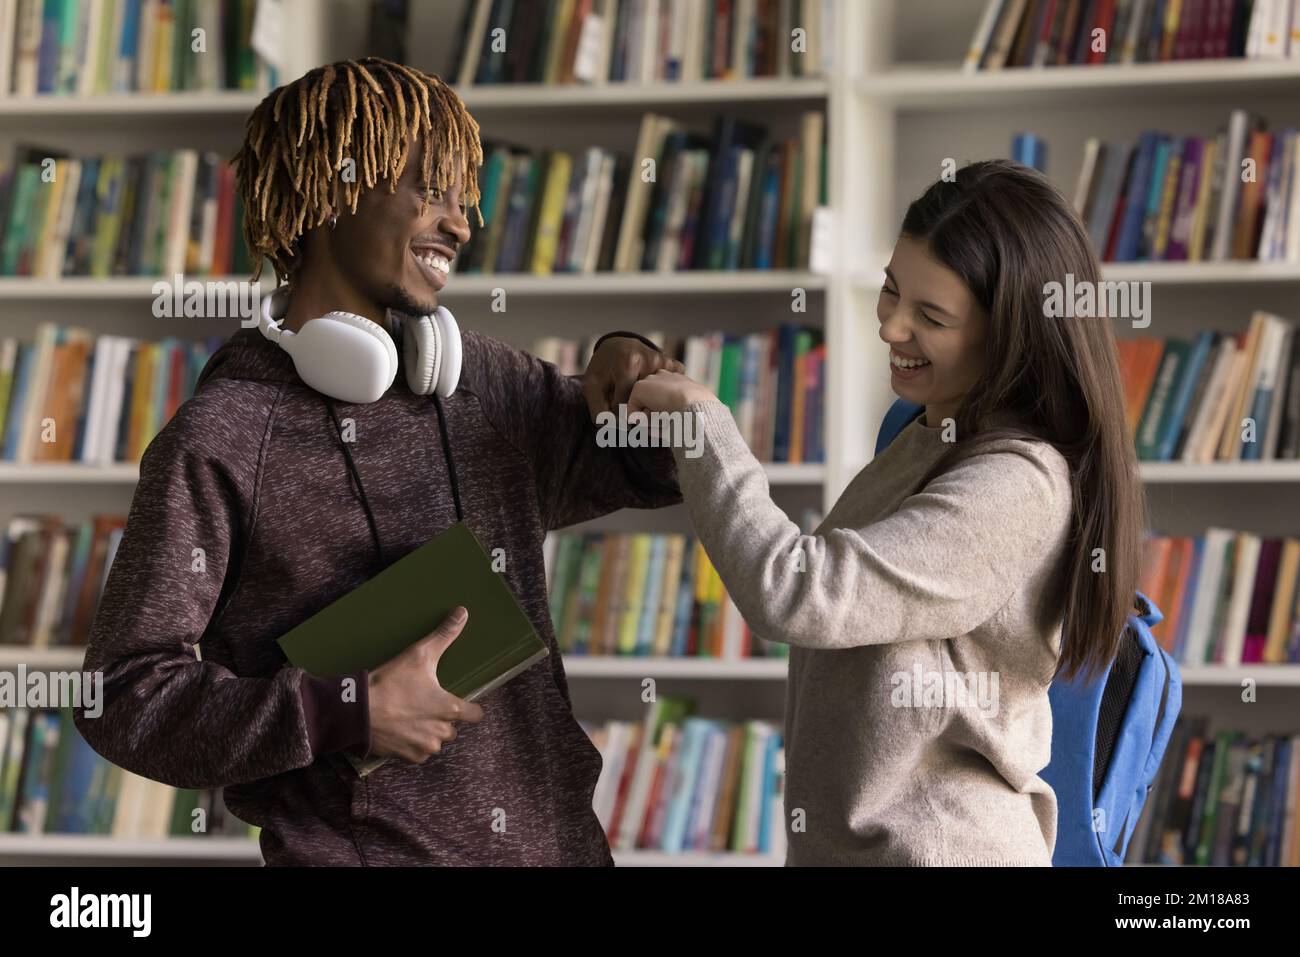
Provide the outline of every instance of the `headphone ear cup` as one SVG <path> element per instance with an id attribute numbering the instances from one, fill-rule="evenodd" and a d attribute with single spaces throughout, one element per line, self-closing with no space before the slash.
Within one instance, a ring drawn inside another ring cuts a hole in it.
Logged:
<path id="1" fill-rule="evenodd" d="M 407 381 L 412 392 L 418 395 L 433 394 L 443 356 L 438 331 L 429 316 L 403 318 L 404 359 Z"/>
<path id="2" fill-rule="evenodd" d="M 432 317 L 437 326 L 442 353 L 441 363 L 436 382 L 436 391 L 439 396 L 445 398 L 453 394 L 457 388 L 462 366 L 462 341 L 458 325 L 450 311 L 442 306 L 438 306 Z"/>
<path id="3" fill-rule="evenodd" d="M 349 403 L 362 404 L 377 401 L 395 380 L 398 361 L 396 348 L 389 334 L 380 326 L 364 317 L 342 312 L 332 312 L 308 322 L 295 334 L 282 336 L 279 343 L 293 359 L 296 371 L 308 386 Z"/>

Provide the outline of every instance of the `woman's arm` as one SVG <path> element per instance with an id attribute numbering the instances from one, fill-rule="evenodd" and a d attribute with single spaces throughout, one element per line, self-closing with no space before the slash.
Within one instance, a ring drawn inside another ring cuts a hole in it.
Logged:
<path id="1" fill-rule="evenodd" d="M 770 499 L 766 473 L 748 449 L 725 404 L 691 390 L 685 410 L 704 433 L 702 454 L 692 459 L 680 448 L 674 450 L 680 485 L 698 535 L 737 606 L 753 630 L 765 639 L 810 648 L 831 649 L 904 641 L 954 638 L 969 633 L 1001 608 L 1032 571 L 1058 515 L 1058 495 L 1070 495 L 1049 455 L 1039 459 L 1026 442 L 1024 450 L 978 455 L 935 479 L 887 518 L 873 523 L 849 524 L 820 535 L 805 535 Z M 655 387 L 637 385 L 633 406 L 654 408 L 643 400 Z"/>

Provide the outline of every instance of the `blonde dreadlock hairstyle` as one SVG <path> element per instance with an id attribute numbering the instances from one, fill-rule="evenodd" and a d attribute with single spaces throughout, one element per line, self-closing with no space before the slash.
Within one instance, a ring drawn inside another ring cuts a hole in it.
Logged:
<path id="1" fill-rule="evenodd" d="M 461 172 L 466 205 L 475 208 L 482 226 L 476 170 L 483 161 L 478 125 L 455 92 L 438 77 L 376 56 L 319 67 L 268 94 L 247 120 L 243 146 L 232 159 L 244 209 L 243 236 L 255 265 L 253 279 L 259 279 L 264 259 L 269 259 L 280 277 L 290 277 L 299 264 L 299 237 L 345 209 L 355 213 L 361 192 L 384 182 L 392 193 L 419 136 L 424 138 L 422 183 L 429 183 L 431 170 L 437 190 L 447 189 Z M 341 174 L 346 160 L 354 160 L 356 176 L 346 181 Z M 427 194 L 420 209 L 426 212 Z"/>

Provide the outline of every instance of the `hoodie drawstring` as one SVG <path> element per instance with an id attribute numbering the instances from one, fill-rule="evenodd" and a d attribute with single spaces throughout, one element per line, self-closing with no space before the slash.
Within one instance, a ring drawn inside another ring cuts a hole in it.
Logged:
<path id="1" fill-rule="evenodd" d="M 386 568 L 388 564 L 371 505 L 366 494 L 360 474 L 353 457 L 348 442 L 344 440 L 341 423 L 332 397 L 324 396 L 325 402 L 336 427 L 348 469 L 357 485 L 361 502 L 369 527 L 381 568 Z M 444 414 L 439 397 L 435 394 L 433 400 L 439 423 L 442 448 L 450 480 L 456 516 L 458 521 L 464 521 L 456 474 Z"/>

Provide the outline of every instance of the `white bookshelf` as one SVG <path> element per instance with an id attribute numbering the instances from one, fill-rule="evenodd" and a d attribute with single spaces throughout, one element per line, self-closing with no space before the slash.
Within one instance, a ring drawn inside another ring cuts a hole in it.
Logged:
<path id="1" fill-rule="evenodd" d="M 686 657 L 595 656 L 565 655 L 564 662 L 566 675 L 571 679 L 681 679 L 700 681 L 784 682 L 787 676 L 787 661 L 781 658 L 728 660 Z M 1216 687 L 1238 684 L 1248 678 L 1262 686 L 1283 689 L 1300 689 L 1300 665 L 1276 664 L 1210 665 L 1180 665 L 1184 686 Z M 78 647 L 33 648 L 0 645 L 0 669 L 13 669 L 21 664 L 30 669 L 70 670 L 82 668 L 85 649 Z"/>
<path id="2" fill-rule="evenodd" d="M 555 298 L 642 296 L 729 296 L 779 293 L 787 296 L 792 288 L 802 288 L 810 292 L 824 292 L 827 278 L 811 272 L 789 271 L 740 270 L 716 273 L 614 273 L 535 275 L 523 273 L 453 274 L 438 298 L 454 302 L 473 297 L 487 297 L 500 287 L 512 294 Z M 47 280 L 8 277 L 0 278 L 0 300 L 67 301 L 121 300 L 127 302 L 148 302 L 153 296 L 154 283 L 167 280 L 146 277 L 90 278 L 73 277 L 57 280 Z M 227 277 L 202 277 L 220 281 Z"/>
<path id="3" fill-rule="evenodd" d="M 505 123 L 541 144 L 549 133 L 566 146 L 596 144 L 631 149 L 637 118 L 647 109 L 702 120 L 724 110 L 772 122 L 781 136 L 801 110 L 821 107 L 828 113 L 829 200 L 834 212 L 831 268 L 824 276 L 807 272 L 529 276 L 508 274 L 453 276 L 444 295 L 470 325 L 525 346 L 560 322 L 566 335 L 588 335 L 614 328 L 666 328 L 670 336 L 714 328 L 718 315 L 735 314 L 738 330 L 769 328 L 782 319 L 781 304 L 797 286 L 810 292 L 807 323 L 822 325 L 827 343 L 825 465 L 769 465 L 774 496 L 814 492 L 826 509 L 870 457 L 877 425 L 894 398 L 874 312 L 880 277 L 907 202 L 938 176 L 942 156 L 964 161 L 1007 154 L 1013 133 L 1031 130 L 1050 140 L 1049 175 L 1071 195 L 1084 136 L 1119 137 L 1151 125 L 1209 133 L 1238 105 L 1256 106 L 1278 126 L 1300 122 L 1300 62 L 1203 61 L 962 74 L 958 65 L 985 0 L 838 0 L 833 73 L 824 79 L 546 88 L 535 85 L 461 89 L 460 93 L 490 138 Z M 95 97 L 0 98 L 0 138 L 62 122 L 84 150 L 102 143 L 164 141 L 177 121 L 200 121 L 234 151 L 244 118 L 264 94 L 224 93 Z M 1274 534 L 1300 532 L 1300 463 L 1142 464 L 1156 517 L 1167 519 L 1183 534 L 1199 534 L 1207 524 L 1232 524 Z M 1181 334 L 1205 326 L 1244 325 L 1254 307 L 1294 315 L 1300 266 L 1274 262 L 1106 264 L 1106 279 L 1151 281 L 1182 316 L 1142 334 Z M 628 684 L 648 675 L 682 683 L 703 701 L 718 696 L 738 719 L 763 688 L 779 692 L 787 674 L 785 660 L 717 661 L 685 659 L 569 658 L 565 662 L 580 717 L 592 718 Z M 152 278 L 40 280 L 0 279 L 0 330 L 23 328 L 38 317 L 81 323 L 91 305 L 104 329 L 141 328 L 139 308 L 152 294 Z M 31 497 L 84 516 L 87 490 L 126 505 L 139 472 L 135 467 L 3 466 L 7 518 Z M 356 0 L 329 4 L 286 0 L 294 27 L 283 73 L 287 80 L 320 62 L 357 54 L 349 45 L 364 32 L 364 6 Z M 1182 673 L 1189 696 L 1213 696 L 1248 678 L 1285 696 L 1293 717 L 1300 666 L 1187 666 Z M 639 851 L 615 853 L 619 865 L 750 865 L 782 863 L 759 855 L 668 855 Z M 93 838 L 0 838 L 0 860 L 17 849 L 49 848 L 51 856 L 95 856 Z M 0 668 L 18 663 L 79 667 L 80 649 L 0 649 Z M 518 295 L 528 308 L 509 321 L 472 312 L 498 286 Z M 149 861 L 188 841 L 167 842 L 165 848 L 128 842 L 114 852 Z M 446 29 L 415 64 L 434 70 L 451 38 Z M 247 851 L 218 848 L 212 859 Z M 659 527 L 646 512 L 647 531 Z"/>
<path id="4" fill-rule="evenodd" d="M 52 95 L 20 96 L 0 96 L 0 115 L 7 123 L 54 117 L 69 122 L 107 117 L 130 120 L 136 118 L 157 121 L 196 116 L 211 120 L 225 120 L 241 123 L 266 94 L 238 91 L 193 91 L 187 92 L 102 94 L 94 96 Z"/>
<path id="5" fill-rule="evenodd" d="M 35 863 L 59 864 L 84 863 L 230 864 L 261 865 L 262 859 L 258 842 L 253 838 L 231 837 L 116 838 L 105 835 L 25 834 L 2 834 L 0 838 L 0 866 Z"/>
<path id="6" fill-rule="evenodd" d="M 953 64 L 899 64 L 858 80 L 857 89 L 866 98 L 882 100 L 902 109 L 944 111 L 965 107 L 1000 108 L 1033 104 L 1062 105 L 1066 96 L 1072 104 L 1084 100 L 1109 103 L 1125 98 L 1167 93 L 1177 96 L 1227 92 L 1245 97 L 1263 93 L 1293 90 L 1300 84 L 1300 60 L 1263 61 L 1230 59 L 1226 60 L 1194 60 L 1123 65 L 1017 68 L 964 74 Z"/>
<path id="7" fill-rule="evenodd" d="M 176 866 L 184 864 L 261 866 L 263 862 L 258 842 L 252 838 L 224 837 L 178 837 L 162 839 L 115 838 L 104 836 L 0 834 L 0 865 L 67 864 L 71 862 L 97 864 L 145 863 Z M 616 867 L 781 867 L 784 863 L 783 858 L 765 853 L 724 853 L 694 852 L 672 853 L 633 850 L 612 852 Z"/>
<path id="8" fill-rule="evenodd" d="M 1154 286 L 1169 287 L 1204 286 L 1208 285 L 1240 287 L 1248 287 L 1241 291 L 1250 292 L 1249 287 L 1300 284 L 1300 264 L 1277 262 L 1230 261 L 1185 263 L 1166 262 L 1102 263 L 1103 279 L 1113 281 L 1150 281 Z M 875 292 L 880 287 L 880 279 L 865 275 L 854 277 L 854 287 L 863 292 Z"/>

